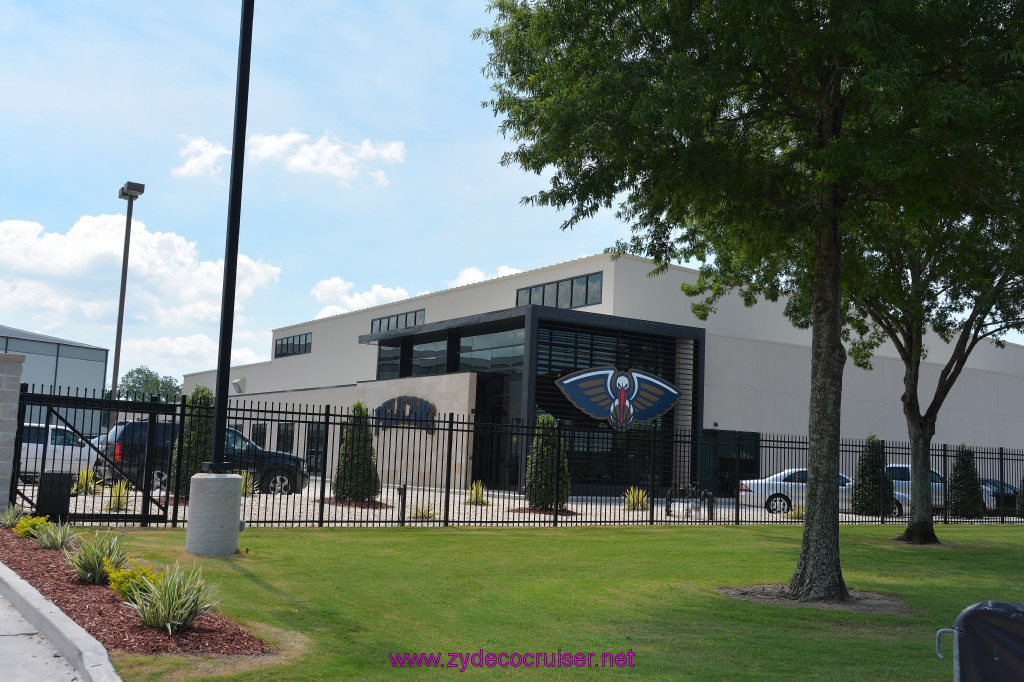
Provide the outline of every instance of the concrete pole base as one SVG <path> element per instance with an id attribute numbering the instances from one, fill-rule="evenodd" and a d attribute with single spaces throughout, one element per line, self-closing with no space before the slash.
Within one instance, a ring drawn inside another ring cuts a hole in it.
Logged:
<path id="1" fill-rule="evenodd" d="M 239 535 L 241 528 L 241 510 L 242 476 L 235 474 L 220 474 L 200 473 L 191 477 L 185 552 L 194 554 L 215 556 L 232 555 L 237 552 Z"/>

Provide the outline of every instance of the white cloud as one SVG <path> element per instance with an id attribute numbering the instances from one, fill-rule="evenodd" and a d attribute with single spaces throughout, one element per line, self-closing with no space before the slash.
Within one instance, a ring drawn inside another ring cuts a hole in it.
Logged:
<path id="1" fill-rule="evenodd" d="M 360 175 L 365 164 L 373 162 L 394 163 L 404 163 L 406 149 L 403 141 L 375 143 L 367 138 L 357 144 L 342 141 L 328 131 L 312 143 L 310 135 L 291 130 L 283 135 L 253 135 L 249 141 L 249 149 L 252 159 L 257 161 L 268 160 L 281 161 L 288 171 L 328 175 L 337 178 L 340 184 L 346 185 Z M 374 169 L 365 172 L 377 185 L 387 185 L 389 180 L 381 169 Z"/>
<path id="2" fill-rule="evenodd" d="M 354 283 L 346 281 L 339 277 L 319 281 L 310 292 L 318 302 L 329 304 L 318 313 L 316 319 L 340 314 L 354 310 L 376 306 L 409 298 L 408 291 L 400 287 L 391 288 L 375 283 L 368 292 L 353 292 Z"/>
<path id="3" fill-rule="evenodd" d="M 185 336 L 173 337 L 167 336 L 152 338 L 130 338 L 124 340 L 122 351 L 122 368 L 128 368 L 145 365 L 162 375 L 170 375 L 180 380 L 184 374 L 216 368 L 218 357 L 218 342 L 204 333 Z M 248 364 L 270 360 L 267 353 L 260 353 L 250 348 L 233 344 L 231 355 L 231 365 Z"/>
<path id="4" fill-rule="evenodd" d="M 0 221 L 0 319 L 18 319 L 23 327 L 110 348 L 117 309 L 123 243 L 124 215 L 83 216 L 65 233 L 47 232 L 41 224 L 22 221 Z M 173 232 L 150 232 L 142 222 L 133 221 L 126 307 L 126 340 L 131 334 L 131 321 L 143 321 L 148 334 L 155 328 L 172 328 L 180 333 L 219 321 L 224 262 L 200 259 L 196 244 Z M 239 254 L 236 283 L 236 314 L 259 288 L 275 284 L 281 268 Z"/>
<path id="5" fill-rule="evenodd" d="M 185 159 L 183 166 L 171 168 L 171 174 L 177 177 L 210 176 L 215 175 L 221 171 L 222 167 L 217 165 L 220 158 L 226 155 L 230 155 L 230 150 L 221 144 L 208 141 L 205 137 L 190 138 L 184 135 L 178 135 L 186 143 L 178 155 Z"/>
<path id="6" fill-rule="evenodd" d="M 487 274 L 481 269 L 474 267 L 470 267 L 462 269 L 455 279 L 444 282 L 445 286 L 449 288 L 454 288 L 523 272 L 521 269 L 503 265 L 498 268 L 496 273 L 491 274 Z"/>

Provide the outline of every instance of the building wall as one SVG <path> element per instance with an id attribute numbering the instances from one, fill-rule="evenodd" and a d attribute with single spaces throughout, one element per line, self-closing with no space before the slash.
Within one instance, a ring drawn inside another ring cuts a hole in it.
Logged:
<path id="1" fill-rule="evenodd" d="M 90 395 L 94 389 L 100 396 L 105 386 L 107 351 L 103 349 L 20 338 L 13 336 L 0 336 L 0 351 L 25 355 L 22 382 L 48 390 L 52 387 L 66 390 L 86 392 Z"/>
<path id="2" fill-rule="evenodd" d="M 681 282 L 696 282 L 696 270 L 674 266 L 658 277 L 648 277 L 652 263 L 637 257 L 600 255 L 335 317 L 275 329 L 274 339 L 312 331 L 313 353 L 233 369 L 231 379 L 244 378 L 246 394 L 300 387 L 350 384 L 375 379 L 376 347 L 357 344 L 358 335 L 369 333 L 373 318 L 424 308 L 427 323 L 514 307 L 516 289 L 603 270 L 603 303 L 581 310 L 644 320 L 706 328 L 706 354 L 704 427 L 769 433 L 806 434 L 810 377 L 810 330 L 795 329 L 783 315 L 783 303 L 761 302 L 747 309 L 737 296 L 726 296 L 706 322 L 695 318 L 690 308 L 692 301 L 680 292 Z M 1024 448 L 1024 347 L 1008 343 L 1004 350 L 984 341 L 976 348 L 940 412 L 935 441 Z M 894 347 L 887 342 L 876 351 L 873 371 L 861 370 L 848 361 L 844 375 L 842 436 L 860 439 L 872 433 L 888 440 L 907 440 L 907 432 L 901 404 L 903 365 Z M 933 334 L 925 336 L 929 354 L 923 363 L 920 393 L 925 404 L 930 400 L 951 347 Z M 214 371 L 185 376 L 187 392 L 198 383 L 213 387 Z M 323 392 L 324 401 L 342 405 L 343 389 Z"/>

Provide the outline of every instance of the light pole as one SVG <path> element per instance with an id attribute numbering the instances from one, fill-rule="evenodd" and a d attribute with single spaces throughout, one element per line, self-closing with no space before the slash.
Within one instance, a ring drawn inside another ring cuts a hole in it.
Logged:
<path id="1" fill-rule="evenodd" d="M 128 200 L 128 205 L 126 221 L 119 303 L 111 389 L 111 399 L 117 399 L 117 386 L 119 375 L 119 367 L 127 276 L 133 204 L 134 200 L 143 194 L 145 189 L 144 184 L 127 181 L 119 191 L 118 198 Z"/>

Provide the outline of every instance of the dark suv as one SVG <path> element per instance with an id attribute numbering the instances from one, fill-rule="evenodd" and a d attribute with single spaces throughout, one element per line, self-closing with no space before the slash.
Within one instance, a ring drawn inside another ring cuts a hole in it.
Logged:
<path id="1" fill-rule="evenodd" d="M 254 473 L 262 492 L 284 494 L 299 492 L 307 486 L 309 479 L 302 457 L 287 453 L 264 450 L 233 429 L 227 429 L 225 435 L 225 459 L 236 472 L 249 471 Z M 100 460 L 96 466 L 96 477 L 111 480 L 126 478 L 139 488 L 145 476 L 146 445 L 148 436 L 148 422 L 138 421 L 116 426 L 107 436 L 107 462 Z M 173 464 L 172 456 L 177 429 L 171 422 L 158 422 L 156 449 L 151 470 L 151 489 L 155 491 L 167 491 Z"/>
<path id="2" fill-rule="evenodd" d="M 128 479 L 138 488 L 144 475 L 149 430 L 149 421 L 131 421 L 117 424 L 107 435 L 105 441 L 101 440 L 105 455 L 97 460 L 95 467 L 95 477 L 106 480 L 115 480 Z M 155 449 L 152 458 L 152 490 L 166 490 L 169 480 L 168 476 L 175 440 L 180 427 L 177 422 L 157 422 Z"/>

